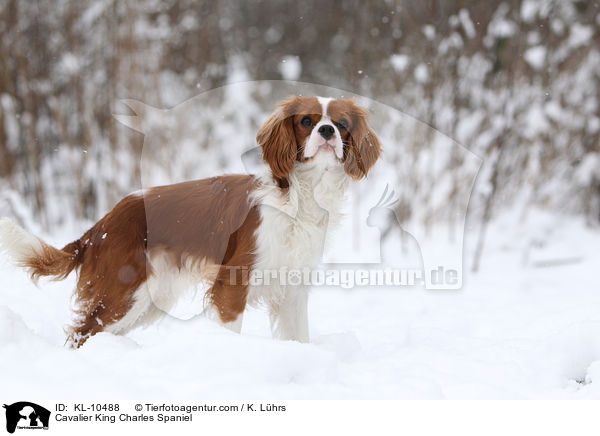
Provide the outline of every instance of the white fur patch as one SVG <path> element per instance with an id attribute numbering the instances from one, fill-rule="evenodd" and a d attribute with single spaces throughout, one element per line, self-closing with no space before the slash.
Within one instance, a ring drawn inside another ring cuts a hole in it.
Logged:
<path id="1" fill-rule="evenodd" d="M 23 229 L 8 218 L 0 218 L 0 252 L 5 252 L 13 263 L 20 266 L 30 258 L 42 252 L 44 244 L 41 240 Z"/>
<path id="2" fill-rule="evenodd" d="M 327 110 L 328 104 L 334 99 L 318 96 L 317 95 L 317 100 L 318 100 L 322 107 L 322 110 L 323 116 L 327 116 Z"/>
<path id="3" fill-rule="evenodd" d="M 139 189 L 129 194 L 128 196 L 137 197 L 144 197 L 148 190 L 146 189 Z"/>
<path id="4" fill-rule="evenodd" d="M 150 261 L 152 273 L 145 284 L 147 290 L 155 305 L 161 310 L 179 319 L 189 319 L 203 311 L 203 294 L 212 286 L 221 266 L 212 264 L 205 259 L 199 259 L 189 256 L 182 259 L 180 269 L 168 254 L 163 252 L 158 252 L 150 256 Z"/>

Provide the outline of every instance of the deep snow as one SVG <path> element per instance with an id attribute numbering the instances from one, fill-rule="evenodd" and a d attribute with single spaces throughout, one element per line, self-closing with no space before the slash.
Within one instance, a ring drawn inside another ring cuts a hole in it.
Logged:
<path id="1" fill-rule="evenodd" d="M 412 288 L 313 289 L 309 306 L 312 343 L 308 344 L 271 340 L 266 313 L 254 309 L 247 311 L 242 335 L 236 335 L 201 317 L 186 321 L 168 317 L 145 329 L 136 330 L 124 337 L 103 333 L 91 338 L 81 350 L 65 348 L 62 328 L 70 318 L 69 303 L 74 277 L 61 282 L 42 281 L 37 289 L 23 272 L 9 265 L 4 257 L 0 260 L 0 384 L 5 397 L 62 399 L 211 398 L 297 399 L 478 398 L 600 398 L 600 289 L 598 275 L 600 268 L 600 231 L 586 228 L 579 219 L 534 214 L 524 224 L 508 214 L 491 225 L 481 270 L 477 275 L 465 271 L 465 287 L 458 291 L 437 291 Z M 48 241 L 61 245 L 73 234 L 48 235 Z"/>

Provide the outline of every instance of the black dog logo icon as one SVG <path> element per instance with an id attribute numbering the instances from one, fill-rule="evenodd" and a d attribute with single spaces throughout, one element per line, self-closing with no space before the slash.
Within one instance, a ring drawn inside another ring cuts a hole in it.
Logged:
<path id="1" fill-rule="evenodd" d="M 9 433 L 13 433 L 21 420 L 24 420 L 20 423 L 19 428 L 39 428 L 48 429 L 50 416 L 51 412 L 48 410 L 34 403 L 22 401 L 23 402 L 17 402 L 11 405 L 2 405 L 6 410 L 6 428 Z"/>

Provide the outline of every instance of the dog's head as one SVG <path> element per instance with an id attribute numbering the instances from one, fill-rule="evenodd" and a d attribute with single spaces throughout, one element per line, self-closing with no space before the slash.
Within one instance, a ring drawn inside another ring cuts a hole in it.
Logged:
<path id="1" fill-rule="evenodd" d="M 274 179 L 283 187 L 287 186 L 287 177 L 296 165 L 313 165 L 317 163 L 327 166 L 341 165 L 348 176 L 355 180 L 365 177 L 378 158 L 381 152 L 380 141 L 367 123 L 367 110 L 355 104 L 354 99 L 333 99 L 318 97 L 304 97 L 292 96 L 280 103 L 278 108 L 258 131 L 257 142 L 261 146 L 264 161 L 269 165 Z"/>

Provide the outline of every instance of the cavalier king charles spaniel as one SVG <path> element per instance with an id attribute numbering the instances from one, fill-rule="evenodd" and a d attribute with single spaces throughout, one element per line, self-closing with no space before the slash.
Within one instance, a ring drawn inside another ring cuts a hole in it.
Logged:
<path id="1" fill-rule="evenodd" d="M 78 348 L 91 336 L 101 331 L 123 334 L 137 326 L 147 324 L 168 311 L 186 289 L 206 283 L 205 306 L 213 316 L 231 330 L 240 332 L 246 304 L 263 305 L 268 309 L 274 336 L 286 340 L 308 341 L 307 284 L 286 283 L 281 277 L 269 276 L 271 271 L 314 269 L 320 261 L 328 230 L 338 222 L 345 191 L 350 181 L 364 178 L 381 154 L 381 143 L 367 123 L 367 112 L 350 99 L 293 96 L 283 101 L 258 132 L 257 137 L 265 164 L 264 175 L 227 175 L 146 189 L 125 197 L 78 240 L 57 249 L 28 233 L 6 218 L 0 220 L 0 246 L 18 266 L 27 268 L 34 280 L 44 275 L 62 279 L 75 270 L 78 276 L 75 298 L 76 316 L 68 332 L 70 345 Z"/>

